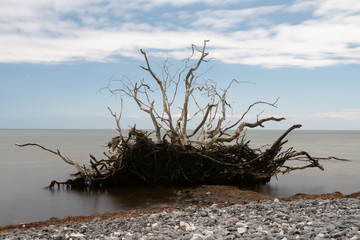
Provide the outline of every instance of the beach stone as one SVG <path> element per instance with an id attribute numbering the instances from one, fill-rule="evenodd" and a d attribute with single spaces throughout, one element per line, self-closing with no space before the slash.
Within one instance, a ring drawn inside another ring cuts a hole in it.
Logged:
<path id="1" fill-rule="evenodd" d="M 325 234 L 321 233 L 320 233 L 316 235 L 316 238 L 320 238 L 321 239 L 325 238 Z"/>
<path id="2" fill-rule="evenodd" d="M 235 225 L 238 227 L 248 228 L 248 225 L 245 223 L 238 221 L 238 223 L 237 221 Z"/>
<path id="3" fill-rule="evenodd" d="M 119 240 L 119 238 L 114 236 L 110 237 L 104 237 L 104 240 Z"/>
<path id="4" fill-rule="evenodd" d="M 85 237 L 85 235 L 80 233 L 71 233 L 69 236 L 72 238 L 81 238 Z"/>
<path id="5" fill-rule="evenodd" d="M 232 223 L 236 223 L 240 221 L 239 220 L 237 217 L 232 217 L 228 219 L 228 222 Z"/>
<path id="6" fill-rule="evenodd" d="M 53 239 L 57 240 L 61 240 L 65 239 L 63 235 L 59 233 L 55 235 L 54 234 Z"/>
<path id="7" fill-rule="evenodd" d="M 151 227 L 153 230 L 157 230 L 160 226 L 160 224 L 159 223 L 155 223 L 151 225 Z"/>
<path id="8" fill-rule="evenodd" d="M 153 220 L 154 220 L 158 218 L 159 218 L 160 214 L 159 213 L 155 213 L 153 214 L 152 214 L 148 217 Z"/>
<path id="9" fill-rule="evenodd" d="M 206 230 L 207 229 L 203 230 L 202 234 L 203 232 L 203 236 L 204 234 L 207 238 L 209 236 L 213 236 L 214 235 L 214 231 Z"/>
<path id="10" fill-rule="evenodd" d="M 317 210 L 315 207 L 311 207 L 306 209 L 307 213 L 309 213 L 312 214 L 310 213 L 314 214 L 318 211 Z"/>
<path id="11" fill-rule="evenodd" d="M 203 240 L 204 239 L 203 235 L 198 233 L 194 233 L 191 238 L 191 240 Z"/>
<path id="12" fill-rule="evenodd" d="M 218 208 L 218 204 L 215 203 L 210 206 L 211 209 Z"/>
<path id="13" fill-rule="evenodd" d="M 215 240 L 220 238 L 216 238 L 213 236 L 206 236 L 205 235 L 204 240 Z"/>
<path id="14" fill-rule="evenodd" d="M 236 236 L 232 234 L 228 235 L 223 238 L 226 240 L 232 240 L 236 238 Z"/>
<path id="15" fill-rule="evenodd" d="M 208 212 L 204 210 L 203 209 L 200 213 L 200 216 L 203 217 L 207 217 L 208 216 Z"/>
<path id="16" fill-rule="evenodd" d="M 188 223 L 185 227 L 185 231 L 189 232 L 190 231 L 195 231 L 196 229 L 196 228 L 193 223 Z"/>
<path id="17" fill-rule="evenodd" d="M 331 224 L 327 224 L 326 227 L 327 230 L 330 231 L 334 231 L 336 227 L 334 226 L 336 225 Z"/>
<path id="18" fill-rule="evenodd" d="M 242 234 L 246 232 L 248 230 L 244 227 L 239 227 L 241 228 L 237 228 L 237 232 L 240 234 Z"/>

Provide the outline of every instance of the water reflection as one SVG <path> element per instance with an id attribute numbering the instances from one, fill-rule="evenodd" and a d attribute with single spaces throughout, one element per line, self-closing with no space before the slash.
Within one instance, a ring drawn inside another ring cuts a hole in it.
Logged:
<path id="1" fill-rule="evenodd" d="M 270 183 L 266 184 L 252 186 L 250 189 L 273 197 L 287 197 L 298 193 L 313 194 L 330 193 L 338 191 L 344 194 L 350 194 L 360 190 L 360 174 L 353 170 L 359 168 L 359 161 L 353 161 L 345 162 L 333 160 L 329 160 L 321 163 L 325 166 L 325 172 L 315 168 L 302 171 L 295 171 L 285 175 L 281 174 L 271 179 Z"/>
<path id="2" fill-rule="evenodd" d="M 116 209 L 119 210 L 124 210 L 140 208 L 145 208 L 150 206 L 154 206 L 162 204 L 174 203 L 176 201 L 176 197 L 177 189 L 173 187 L 121 187 L 119 188 L 89 189 L 73 189 L 69 190 L 66 194 L 73 195 L 72 197 L 80 198 L 88 204 L 91 209 L 97 209 L 101 210 L 103 207 L 103 205 L 111 206 L 112 210 Z M 55 189 L 53 193 L 56 191 Z"/>
<path id="3" fill-rule="evenodd" d="M 46 219 L 55 216 L 59 218 L 65 217 L 69 215 L 86 215 L 97 214 L 142 208 L 150 208 L 165 204 L 175 203 L 177 196 L 176 197 L 177 189 L 173 187 L 131 187 L 95 189 L 67 189 L 62 187 L 49 190 L 49 200 L 50 204 L 42 208 L 47 209 L 46 214 L 41 215 Z"/>

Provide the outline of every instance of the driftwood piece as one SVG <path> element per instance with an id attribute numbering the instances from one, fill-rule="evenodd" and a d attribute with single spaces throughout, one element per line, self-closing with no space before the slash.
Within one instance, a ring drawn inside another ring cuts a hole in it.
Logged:
<path id="1" fill-rule="evenodd" d="M 294 125 L 265 150 L 260 152 L 252 149 L 248 146 L 249 141 L 243 144 L 225 145 L 213 145 L 209 147 L 197 147 L 190 145 L 184 147 L 165 141 L 158 144 L 148 137 L 148 133 L 134 128 L 129 131 L 128 137 L 124 140 L 119 136 L 112 139 L 109 143 L 109 158 L 100 160 L 91 155 L 91 165 L 88 169 L 77 164 L 57 151 L 53 151 L 38 144 L 27 143 L 17 146 L 36 146 L 57 155 L 67 163 L 77 166 L 78 173 L 76 177 L 64 182 L 52 181 L 49 187 L 64 185 L 76 188 L 109 186 L 142 185 L 163 185 L 216 184 L 243 185 L 268 182 L 275 175 L 279 173 L 286 173 L 311 167 L 316 167 L 323 170 L 322 166 L 319 162 L 320 158 L 311 157 L 306 151 L 297 152 L 290 148 L 285 151 L 280 151 L 287 141 L 283 139 L 293 130 L 302 126 Z M 283 164 L 287 161 L 298 161 L 300 156 L 306 165 L 288 167 Z"/>
<path id="2" fill-rule="evenodd" d="M 213 80 L 204 80 L 200 84 L 202 73 L 198 73 L 203 63 L 209 62 L 207 48 L 208 40 L 205 40 L 202 49 L 192 44 L 192 54 L 183 62 L 184 66 L 172 74 L 170 70 L 171 65 L 168 60 L 164 62 L 161 73 L 157 74 L 152 68 L 147 53 L 141 49 L 146 65 L 140 67 L 149 74 L 150 80 L 144 78 L 136 83 L 125 77 L 119 80 L 109 81 L 107 88 L 110 92 L 121 96 L 121 111 L 119 116 L 109 108 L 111 115 L 114 117 L 119 135 L 114 137 L 108 144 L 109 152 L 104 154 L 106 159 L 97 160 L 94 156 L 90 154 L 90 167 L 81 166 L 58 151 L 54 151 L 35 143 L 22 144 L 17 146 L 34 146 L 39 147 L 58 156 L 67 163 L 75 166 L 78 172 L 74 178 L 64 182 L 53 181 L 49 187 L 64 185 L 74 187 L 98 187 L 108 185 L 114 185 L 153 184 L 157 185 L 176 184 L 227 184 L 238 185 L 268 182 L 273 175 L 314 167 L 324 170 L 318 158 L 312 157 L 305 151 L 296 151 L 291 148 L 282 150 L 286 142 L 285 137 L 292 131 L 301 127 L 301 125 L 294 125 L 284 132 L 274 143 L 266 145 L 267 148 L 254 149 L 250 148 L 246 139 L 246 130 L 250 128 L 263 127 L 266 122 L 280 122 L 286 118 L 269 117 L 261 118 L 259 113 L 254 121 L 245 121 L 247 115 L 255 106 L 262 105 L 277 107 L 278 98 L 275 102 L 258 101 L 249 106 L 239 119 L 233 122 L 227 121 L 228 111 L 233 110 L 228 98 L 228 92 L 241 82 L 234 79 L 224 88 L 219 88 Z M 152 134 L 135 128 L 135 126 L 128 131 L 128 136 L 125 136 L 120 123 L 123 106 L 123 97 L 127 97 L 134 101 L 138 108 L 149 116 L 153 125 L 154 133 L 154 139 L 148 137 Z M 198 101 L 200 95 L 208 98 L 208 103 L 202 106 Z M 195 120 L 200 117 L 193 130 L 188 128 L 190 122 Z M 298 161 L 303 164 L 298 166 L 285 164 L 290 161 Z M 183 102 L 178 106 L 174 106 L 179 97 Z M 112 88 L 113 83 L 121 84 L 119 88 Z M 182 83 L 183 96 L 178 92 Z"/>

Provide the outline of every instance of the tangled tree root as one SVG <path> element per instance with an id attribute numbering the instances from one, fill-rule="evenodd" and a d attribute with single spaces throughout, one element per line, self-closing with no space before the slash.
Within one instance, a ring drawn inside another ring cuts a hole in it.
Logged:
<path id="1" fill-rule="evenodd" d="M 228 98 L 228 92 L 236 85 L 242 83 L 233 78 L 226 88 L 219 88 L 214 81 L 206 80 L 202 83 L 197 82 L 204 73 L 197 73 L 201 65 L 210 61 L 206 47 L 209 40 L 205 40 L 202 48 L 192 45 L 190 56 L 183 61 L 183 68 L 178 69 L 173 75 L 170 70 L 171 64 L 166 60 L 159 75 L 152 70 L 146 51 L 140 50 L 146 64 L 140 67 L 149 74 L 151 80 L 132 81 L 126 77 L 114 82 L 121 84 L 119 88 L 110 88 L 111 80 L 107 88 L 110 92 L 121 96 L 121 110 L 119 116 L 109 109 L 116 122 L 119 136 L 115 137 L 108 143 L 109 153 L 105 153 L 106 159 L 98 160 L 90 154 L 90 167 L 81 166 L 58 151 L 54 151 L 37 144 L 30 143 L 18 146 L 34 145 L 59 156 L 67 163 L 75 166 L 78 171 L 76 177 L 65 182 L 52 181 L 49 187 L 64 185 L 74 187 L 98 187 L 112 185 L 163 185 L 210 184 L 221 184 L 242 185 L 268 182 L 273 175 L 313 167 L 324 169 L 319 163 L 320 158 L 311 157 L 307 152 L 302 151 L 298 152 L 290 148 L 283 152 L 282 147 L 287 141 L 283 139 L 293 130 L 302 126 L 297 124 L 291 127 L 268 148 L 253 149 L 249 147 L 249 142 L 244 141 L 247 128 L 263 127 L 264 122 L 278 122 L 286 119 L 273 117 L 261 118 L 257 115 L 256 120 L 251 122 L 244 121 L 245 116 L 256 106 L 265 105 L 276 107 L 278 99 L 274 103 L 258 101 L 250 105 L 237 121 L 227 121 L 227 111 L 232 108 Z M 134 128 L 130 129 L 126 138 L 120 125 L 123 102 L 123 96 L 128 97 L 134 101 L 140 110 L 144 112 L 150 117 L 154 131 L 154 140 L 150 138 L 148 133 Z M 199 95 L 204 96 L 208 99 L 207 104 L 202 105 L 197 100 Z M 177 106 L 173 105 L 179 97 L 184 103 Z M 196 127 L 191 130 L 187 128 L 192 120 Z M 294 160 L 300 162 L 299 166 L 286 163 Z M 179 91 L 181 83 L 184 88 L 183 96 Z M 174 114 L 174 109 L 180 109 L 180 114 Z M 200 116 L 200 121 L 196 122 L 196 116 Z M 192 140 L 196 135 L 198 140 Z"/>
<path id="2" fill-rule="evenodd" d="M 269 182 L 271 177 L 279 173 L 284 173 L 299 169 L 303 169 L 311 167 L 323 168 L 319 163 L 319 158 L 313 158 L 308 153 L 295 151 L 291 148 L 285 151 L 281 151 L 283 145 L 288 141 L 283 139 L 290 132 L 302 125 L 295 125 L 290 128 L 266 150 L 253 149 L 249 147 L 248 142 L 232 145 L 216 145 L 196 147 L 192 145 L 183 146 L 167 142 L 155 143 L 146 132 L 134 128 L 130 130 L 126 139 L 121 136 L 115 137 L 108 143 L 109 153 L 106 159 L 98 160 L 90 154 L 90 167 L 81 166 L 58 151 L 53 151 L 37 144 L 27 143 L 19 146 L 34 145 L 60 156 L 64 161 L 76 167 L 78 171 L 75 177 L 64 182 L 52 181 L 48 188 L 64 185 L 76 188 L 109 186 L 144 185 L 165 185 L 214 184 L 244 185 Z M 291 160 L 306 161 L 303 166 L 286 166 L 285 162 Z"/>

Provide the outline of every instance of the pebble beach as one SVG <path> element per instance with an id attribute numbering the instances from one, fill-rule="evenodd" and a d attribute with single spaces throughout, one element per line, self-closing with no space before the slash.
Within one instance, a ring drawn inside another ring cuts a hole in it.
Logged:
<path id="1" fill-rule="evenodd" d="M 252 202 L 244 205 L 235 204 L 224 207 L 214 204 L 210 207 L 202 208 L 190 206 L 182 210 L 164 211 L 156 213 L 142 214 L 138 216 L 101 221 L 96 219 L 90 222 L 67 225 L 50 225 L 37 230 L 33 228 L 27 230 L 15 229 L 13 231 L 0 234 L 0 239 L 12 240 L 17 239 L 55 239 L 59 240 L 92 239 L 107 240 L 130 239 L 188 239 L 197 240 L 204 239 L 208 240 L 215 239 L 336 239 L 360 239 L 360 198 L 321 200 L 303 200 L 284 202 L 275 199 L 261 203 Z"/>

